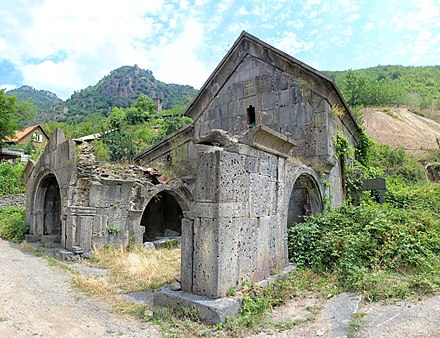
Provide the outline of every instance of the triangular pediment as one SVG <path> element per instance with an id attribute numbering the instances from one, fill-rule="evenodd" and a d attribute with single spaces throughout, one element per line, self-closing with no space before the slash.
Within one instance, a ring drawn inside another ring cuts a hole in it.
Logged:
<path id="1" fill-rule="evenodd" d="M 304 77 L 313 78 L 315 83 L 320 85 L 321 89 L 326 92 L 331 99 L 330 104 L 343 107 L 347 112 L 355 126 L 359 128 L 335 84 L 333 79 L 304 63 L 282 51 L 266 43 L 252 35 L 246 32 L 242 32 L 231 48 L 207 80 L 195 98 L 186 111 L 185 115 L 190 117 L 195 121 L 199 118 L 222 89 L 237 69 L 245 60 L 249 56 L 287 73 L 291 74 L 296 78 L 300 79 Z"/>

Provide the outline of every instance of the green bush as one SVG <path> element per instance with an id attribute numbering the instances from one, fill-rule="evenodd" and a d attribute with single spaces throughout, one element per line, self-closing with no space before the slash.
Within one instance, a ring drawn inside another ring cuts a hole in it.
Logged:
<path id="1" fill-rule="evenodd" d="M 398 147 L 394 149 L 387 145 L 380 145 L 376 144 L 372 149 L 371 162 L 372 166 L 379 167 L 386 172 L 387 177 L 398 177 L 406 182 L 404 183 L 412 184 L 426 181 L 426 175 L 423 166 L 416 160 L 406 153 L 404 147 Z"/>
<path id="2" fill-rule="evenodd" d="M 14 242 L 18 243 L 23 241 L 28 229 L 25 218 L 25 207 L 16 207 L 10 206 L 0 208 L 0 237 Z"/>
<path id="3" fill-rule="evenodd" d="M 108 162 L 110 159 L 109 147 L 100 140 L 93 140 L 92 142 L 94 157 L 95 155 L 95 160 L 101 162 Z"/>
<path id="4" fill-rule="evenodd" d="M 21 162 L 19 162 L 12 164 L 8 162 L 0 162 L 0 196 L 17 193 L 21 193 L 25 191 L 25 184 L 21 178 L 24 168 L 24 164 Z"/>
<path id="5" fill-rule="evenodd" d="M 385 297 L 392 295 L 403 296 L 411 292 L 436 290 L 440 285 L 440 184 L 408 188 L 398 184 L 390 185 L 386 198 L 386 203 L 382 205 L 364 199 L 360 206 L 356 207 L 345 203 L 340 209 L 330 208 L 320 215 L 310 217 L 306 222 L 292 226 L 289 230 L 289 256 L 298 266 L 310 268 L 320 273 L 335 273 L 340 287 L 351 290 L 370 292 L 376 288 L 376 295 L 370 298 Z M 380 278 L 384 279 L 383 290 L 374 286 Z"/>

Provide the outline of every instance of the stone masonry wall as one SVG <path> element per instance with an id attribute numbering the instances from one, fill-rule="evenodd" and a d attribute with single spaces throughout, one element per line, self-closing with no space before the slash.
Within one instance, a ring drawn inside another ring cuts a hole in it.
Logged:
<path id="1" fill-rule="evenodd" d="M 194 209 L 194 233 L 193 248 L 186 248 L 193 251 L 193 275 L 192 286 L 182 285 L 184 290 L 214 298 L 226 296 L 228 288 L 240 286 L 244 280 L 259 281 L 269 276 L 274 269 L 283 269 L 287 264 L 287 250 L 285 246 L 286 224 L 286 216 L 282 209 L 284 205 L 284 195 L 283 176 L 285 159 L 244 145 L 239 145 L 230 151 L 215 147 L 198 145 L 199 151 L 198 162 L 199 174 L 196 180 L 196 201 Z"/>
<path id="2" fill-rule="evenodd" d="M 0 207 L 9 206 L 25 206 L 26 204 L 26 195 L 27 194 L 24 193 L 20 194 L 16 194 L 10 195 L 0 196 Z"/>
<path id="3" fill-rule="evenodd" d="M 315 79 L 305 74 L 295 77 L 253 57 L 247 56 L 210 104 L 208 108 L 195 123 L 195 138 L 200 137 L 212 129 L 223 129 L 228 131 L 232 134 L 244 132 L 249 129 L 247 111 L 251 105 L 255 110 L 255 123 L 264 125 L 293 139 L 297 144 L 293 151 L 293 156 L 301 158 L 318 157 L 323 160 L 332 155 L 329 134 L 329 115 L 331 108 L 325 96 L 325 88 L 316 89 L 321 85 Z"/>

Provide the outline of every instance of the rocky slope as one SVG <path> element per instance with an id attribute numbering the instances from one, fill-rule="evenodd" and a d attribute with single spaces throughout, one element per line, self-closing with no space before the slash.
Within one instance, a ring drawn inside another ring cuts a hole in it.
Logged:
<path id="1" fill-rule="evenodd" d="M 198 91 L 192 87 L 187 85 L 167 84 L 156 79 L 151 71 L 142 69 L 136 65 L 132 66 L 124 66 L 114 70 L 108 75 L 101 79 L 97 84 L 75 92 L 66 101 L 51 108 L 46 114 L 45 120 L 55 120 L 50 118 L 55 116 L 58 121 L 65 120 L 73 122 L 83 120 L 88 114 L 99 113 L 106 115 L 111 111 L 112 107 L 128 107 L 142 93 L 154 99 L 159 98 L 163 101 L 163 108 L 168 109 L 177 105 L 189 103 Z"/>
<path id="2" fill-rule="evenodd" d="M 394 148 L 402 146 L 410 153 L 419 157 L 424 155 L 428 149 L 438 149 L 437 138 L 440 138 L 440 124 L 428 118 L 420 116 L 405 108 L 365 108 L 363 111 L 364 121 L 364 125 L 369 136 L 377 142 L 381 144 L 387 144 Z"/>

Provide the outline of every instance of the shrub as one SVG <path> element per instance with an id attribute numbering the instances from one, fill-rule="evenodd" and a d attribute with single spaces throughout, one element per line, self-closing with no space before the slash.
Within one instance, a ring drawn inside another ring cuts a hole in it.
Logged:
<path id="1" fill-rule="evenodd" d="M 28 229 L 25 218 L 25 207 L 14 207 L 10 206 L 0 208 L 0 237 L 18 243 L 23 241 Z"/>
<path id="2" fill-rule="evenodd" d="M 96 161 L 103 162 L 108 162 L 110 159 L 109 147 L 100 140 L 93 140 L 92 143 L 94 156 L 95 156 Z"/>
<path id="3" fill-rule="evenodd" d="M 419 163 L 416 160 L 406 153 L 403 147 L 399 147 L 394 149 L 387 145 L 376 145 L 372 148 L 371 163 L 374 166 L 382 168 L 389 177 L 398 177 L 406 183 L 411 184 L 418 183 L 427 180 L 423 166 Z"/>
<path id="4" fill-rule="evenodd" d="M 434 290 L 440 286 L 440 184 L 408 189 L 409 188 L 396 184 L 389 186 L 385 204 L 381 205 L 364 199 L 360 206 L 355 207 L 345 203 L 339 210 L 330 208 L 320 215 L 311 217 L 304 223 L 294 225 L 289 230 L 289 255 L 298 266 L 310 268 L 320 273 L 335 273 L 340 286 L 346 289 L 369 292 L 375 288 L 374 280 L 384 278 L 384 289 L 372 298 L 394 295 L 403 296 L 410 292 Z M 385 280 L 395 280 L 388 284 Z M 424 281 L 420 287 L 420 280 Z"/>
<path id="5" fill-rule="evenodd" d="M 24 168 L 24 164 L 21 162 L 19 162 L 12 164 L 8 162 L 0 162 L 0 196 L 9 194 L 20 193 L 25 191 L 25 187 L 24 183 L 21 178 Z"/>

